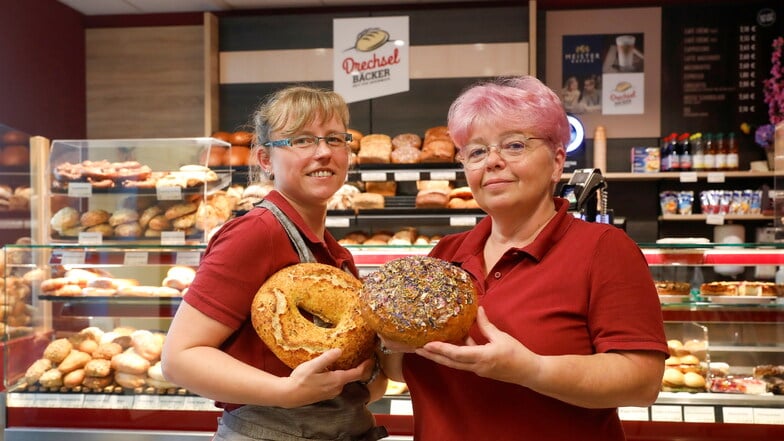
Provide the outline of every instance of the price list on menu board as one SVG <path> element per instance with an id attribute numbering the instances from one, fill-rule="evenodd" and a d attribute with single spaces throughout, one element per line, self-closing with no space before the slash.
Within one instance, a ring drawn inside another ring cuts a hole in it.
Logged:
<path id="1" fill-rule="evenodd" d="M 684 6 L 663 8 L 662 89 L 662 130 L 666 132 L 737 132 L 742 122 L 747 122 L 753 126 L 768 123 L 767 105 L 764 101 L 763 81 L 770 76 L 772 45 L 773 39 L 782 34 L 782 18 L 773 2 L 751 2 L 735 5 L 711 6 L 711 14 L 705 14 L 704 7 Z"/>

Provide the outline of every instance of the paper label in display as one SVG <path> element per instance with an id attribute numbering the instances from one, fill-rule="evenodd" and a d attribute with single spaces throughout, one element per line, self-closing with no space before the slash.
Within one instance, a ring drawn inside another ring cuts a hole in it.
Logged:
<path id="1" fill-rule="evenodd" d="M 411 400 L 396 400 L 394 399 L 390 401 L 390 415 L 413 415 L 413 411 L 412 404 Z"/>
<path id="2" fill-rule="evenodd" d="M 784 425 L 784 408 L 753 408 L 754 423 L 759 424 L 767 424 Z"/>
<path id="3" fill-rule="evenodd" d="M 176 256 L 176 262 L 178 265 L 191 266 L 198 266 L 200 262 L 200 258 L 201 256 L 199 252 L 179 252 Z"/>
<path id="4" fill-rule="evenodd" d="M 148 262 L 148 252 L 126 252 L 124 256 L 124 264 L 133 266 L 136 265 L 146 265 Z"/>
<path id="5" fill-rule="evenodd" d="M 647 407 L 622 407 L 618 409 L 619 419 L 626 421 L 649 421 L 649 411 Z"/>
<path id="6" fill-rule="evenodd" d="M 683 422 L 682 407 L 677 405 L 655 405 L 651 407 L 651 421 Z"/>
<path id="7" fill-rule="evenodd" d="M 726 406 L 722 408 L 723 423 L 746 423 L 750 424 L 754 423 L 754 418 L 753 409 L 749 407 L 726 407 Z"/>
<path id="8" fill-rule="evenodd" d="M 716 422 L 715 413 L 714 407 L 710 406 L 684 406 L 683 410 L 684 418 L 684 422 L 693 422 L 712 423 Z"/>
<path id="9" fill-rule="evenodd" d="M 68 197 L 92 197 L 92 183 L 70 182 L 68 185 Z"/>

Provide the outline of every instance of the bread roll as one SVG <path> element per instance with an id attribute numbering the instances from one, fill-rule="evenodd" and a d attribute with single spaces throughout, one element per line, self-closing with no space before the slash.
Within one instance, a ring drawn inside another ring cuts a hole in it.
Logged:
<path id="1" fill-rule="evenodd" d="M 70 354 L 73 347 L 70 341 L 65 338 L 61 338 L 55 340 L 48 344 L 44 350 L 43 356 L 56 364 L 62 362 Z"/>
<path id="2" fill-rule="evenodd" d="M 421 162 L 421 152 L 418 148 L 412 147 L 402 147 L 395 149 L 391 152 L 390 157 L 392 163 L 401 164 L 413 164 Z"/>

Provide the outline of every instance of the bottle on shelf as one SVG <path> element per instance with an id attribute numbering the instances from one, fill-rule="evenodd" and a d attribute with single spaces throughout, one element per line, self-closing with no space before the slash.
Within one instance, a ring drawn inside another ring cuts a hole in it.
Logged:
<path id="1" fill-rule="evenodd" d="M 725 141 L 723 133 L 716 133 L 714 137 L 714 141 L 716 153 L 716 164 L 715 169 L 718 171 L 727 171 L 727 145 Z"/>
<path id="2" fill-rule="evenodd" d="M 704 156 L 703 160 L 704 164 L 704 171 L 716 171 L 716 147 L 713 141 L 713 136 L 710 132 L 703 135 L 704 152 Z"/>
<path id="3" fill-rule="evenodd" d="M 662 140 L 661 150 L 660 155 L 660 172 L 667 172 L 671 171 L 672 167 L 671 168 L 674 157 L 674 153 L 672 149 L 671 139 L 676 136 L 673 132 L 672 134 L 665 136 Z"/>
<path id="4" fill-rule="evenodd" d="M 735 171 L 739 170 L 739 150 L 738 141 L 736 137 L 734 132 L 730 132 L 726 140 L 727 152 L 726 169 L 729 171 Z"/>
<path id="5" fill-rule="evenodd" d="M 670 141 L 671 146 L 671 158 L 670 171 L 677 172 L 681 171 L 681 158 L 683 155 L 683 145 L 679 141 L 679 136 L 674 133 Z"/>
<path id="6" fill-rule="evenodd" d="M 598 168 L 605 173 L 607 172 L 607 156 L 606 158 L 607 144 L 606 131 L 604 126 L 599 125 L 595 129 L 593 143 L 593 167 Z"/>
<path id="7" fill-rule="evenodd" d="M 705 162 L 704 158 L 705 154 L 704 149 L 704 145 L 702 139 L 702 134 L 699 132 L 690 135 L 690 143 L 692 147 L 692 169 L 695 171 L 705 171 Z"/>
<path id="8" fill-rule="evenodd" d="M 690 141 L 690 133 L 684 133 L 679 136 L 678 140 L 679 152 L 678 159 L 679 157 L 679 163 L 680 171 L 691 171 L 693 166 L 692 149 Z"/>

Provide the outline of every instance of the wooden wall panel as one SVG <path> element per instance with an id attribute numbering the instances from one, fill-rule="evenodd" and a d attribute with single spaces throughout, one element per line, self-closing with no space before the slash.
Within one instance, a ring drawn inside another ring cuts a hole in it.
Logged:
<path id="1" fill-rule="evenodd" d="M 105 28 L 87 29 L 86 39 L 87 137 L 92 139 L 109 138 L 143 138 L 204 136 L 205 102 L 204 35 L 202 26 L 167 26 L 161 27 Z"/>

